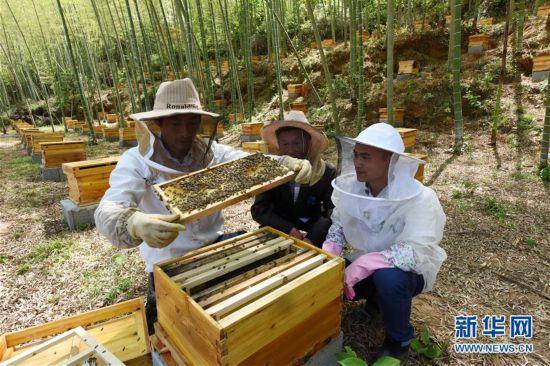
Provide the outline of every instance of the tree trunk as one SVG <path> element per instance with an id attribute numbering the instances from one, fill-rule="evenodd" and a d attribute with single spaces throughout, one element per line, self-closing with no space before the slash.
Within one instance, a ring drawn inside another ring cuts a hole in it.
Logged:
<path id="1" fill-rule="evenodd" d="M 393 0 L 387 0 L 387 27 L 386 31 L 387 35 L 387 100 L 386 104 L 387 112 L 387 123 L 394 126 L 393 99 L 394 94 L 393 85 L 393 78 L 394 72 L 393 68 L 394 48 L 394 5 Z"/>
<path id="2" fill-rule="evenodd" d="M 452 15 L 452 24 L 453 54 L 452 67 L 453 83 L 453 98 L 454 120 L 454 135 L 455 133 L 454 149 L 455 153 L 460 153 L 463 143 L 463 118 L 462 113 L 461 84 L 461 12 L 462 0 L 454 0 L 454 3 Z"/>

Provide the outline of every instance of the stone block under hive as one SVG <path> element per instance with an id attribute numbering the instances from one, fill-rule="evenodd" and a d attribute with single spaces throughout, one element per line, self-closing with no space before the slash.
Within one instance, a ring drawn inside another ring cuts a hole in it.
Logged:
<path id="1" fill-rule="evenodd" d="M 157 298 L 158 320 L 163 329 L 190 365 L 257 365 L 261 364 L 288 365 L 302 363 L 340 334 L 344 263 L 341 259 L 269 227 L 265 227 L 250 233 L 194 251 L 182 257 L 166 261 L 154 266 L 154 278 Z"/>
<path id="2" fill-rule="evenodd" d="M 62 164 L 63 171 L 67 177 L 69 188 L 69 198 L 79 206 L 83 206 L 96 203 L 100 201 L 106 191 L 109 187 L 109 178 L 112 171 L 115 167 L 120 157 L 112 157 L 102 159 L 82 161 Z"/>
<path id="3" fill-rule="evenodd" d="M 155 191 L 161 200 L 171 212 L 179 214 L 181 222 L 188 222 L 200 219 L 233 204 L 283 184 L 293 179 L 294 174 L 276 161 L 262 154 L 257 153 L 194 172 L 153 186 Z"/>

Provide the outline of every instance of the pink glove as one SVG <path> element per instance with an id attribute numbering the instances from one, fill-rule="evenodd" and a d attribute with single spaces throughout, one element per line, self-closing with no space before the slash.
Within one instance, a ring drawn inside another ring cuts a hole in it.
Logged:
<path id="1" fill-rule="evenodd" d="M 343 250 L 343 246 L 339 245 L 329 241 L 325 241 L 322 246 L 322 250 L 326 251 L 336 256 L 340 256 Z"/>
<path id="2" fill-rule="evenodd" d="M 379 252 L 373 252 L 362 255 L 353 262 L 345 269 L 344 282 L 344 292 L 347 299 L 351 300 L 355 297 L 355 293 L 353 289 L 353 286 L 360 281 L 372 275 L 378 269 L 393 267 L 391 265 L 386 263 L 383 255 Z"/>

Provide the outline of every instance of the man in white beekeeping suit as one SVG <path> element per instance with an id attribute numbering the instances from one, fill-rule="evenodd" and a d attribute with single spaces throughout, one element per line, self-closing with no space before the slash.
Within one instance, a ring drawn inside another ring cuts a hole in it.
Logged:
<path id="1" fill-rule="evenodd" d="M 95 212 L 95 221 L 98 231 L 118 248 L 130 248 L 139 246 L 149 274 L 149 287 L 146 310 L 150 331 L 156 316 L 156 308 L 152 270 L 155 263 L 183 255 L 190 251 L 217 241 L 228 239 L 231 235 L 223 235 L 223 218 L 220 211 L 185 225 L 178 223 L 180 216 L 171 214 L 155 194 L 152 185 L 192 172 L 244 156 L 249 154 L 214 142 L 216 126 L 221 116 L 202 110 L 197 91 L 192 81 L 187 78 L 164 83 L 159 86 L 152 111 L 133 114 L 129 117 L 135 120 L 138 146 L 125 152 L 110 176 L 110 186 Z M 314 184 L 316 178 L 312 178 L 311 165 L 308 161 L 285 156 L 273 158 L 297 173 L 295 180 L 302 184 Z M 198 131 L 207 125 L 214 132 L 210 138 L 199 138 Z"/>
<path id="2" fill-rule="evenodd" d="M 411 304 L 414 296 L 432 289 L 439 269 L 446 257 L 446 252 L 438 245 L 442 239 L 446 218 L 435 192 L 414 179 L 415 174 L 421 161 L 405 155 L 403 141 L 395 128 L 385 123 L 377 123 L 362 131 L 355 139 L 339 138 L 341 165 L 341 174 L 333 180 L 334 191 L 332 199 L 335 206 L 332 216 L 333 223 L 322 248 L 336 255 L 344 255 L 347 265 L 344 278 L 345 296 L 349 299 L 366 299 L 366 320 L 381 312 L 384 321 L 385 335 L 384 343 L 369 364 L 384 356 L 396 357 L 404 364 L 408 357 L 410 341 L 413 337 L 414 330 L 410 322 Z"/>

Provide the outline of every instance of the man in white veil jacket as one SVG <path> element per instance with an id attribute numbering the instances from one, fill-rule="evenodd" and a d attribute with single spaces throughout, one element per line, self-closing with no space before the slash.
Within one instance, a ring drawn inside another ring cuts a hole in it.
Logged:
<path id="1" fill-rule="evenodd" d="M 409 344 L 415 331 L 410 323 L 411 303 L 414 296 L 432 289 L 439 269 L 446 257 L 446 252 L 438 245 L 442 239 L 446 218 L 435 192 L 413 178 L 421 161 L 405 155 L 403 141 L 395 128 L 385 123 L 376 123 L 363 131 L 354 139 L 340 137 L 342 173 L 333 181 L 334 190 L 332 200 L 335 206 L 332 216 L 333 223 L 322 248 L 336 255 L 344 254 L 348 265 L 345 271 L 345 294 L 348 299 L 367 298 L 367 309 L 371 316 L 378 310 L 382 313 L 386 335 L 384 343 L 369 364 L 384 356 L 396 357 L 404 364 L 408 358 Z"/>

